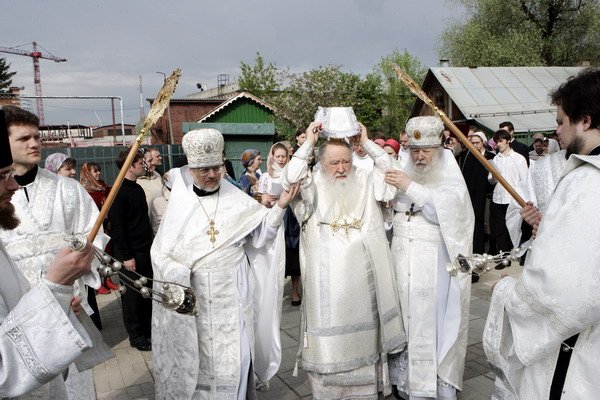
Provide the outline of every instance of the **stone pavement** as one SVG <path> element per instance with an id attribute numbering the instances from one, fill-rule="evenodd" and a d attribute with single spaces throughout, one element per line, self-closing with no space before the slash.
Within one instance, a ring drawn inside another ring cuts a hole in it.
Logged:
<path id="1" fill-rule="evenodd" d="M 103 336 L 115 353 L 114 358 L 94 368 L 93 372 L 97 398 L 101 400 L 123 399 L 154 399 L 154 387 L 152 371 L 152 358 L 150 352 L 141 352 L 129 346 L 127 335 L 123 325 L 119 296 L 114 293 L 108 295 L 97 295 L 103 326 Z M 458 400 L 477 400 L 490 399 L 493 388 L 494 375 L 489 370 L 483 350 L 481 340 L 491 295 L 490 286 L 499 279 L 500 271 L 492 271 L 482 277 L 478 283 L 472 285 L 472 291 L 469 334 L 463 390 L 458 396 Z M 270 381 L 270 390 L 259 392 L 259 399 L 310 399 L 311 392 L 305 372 L 300 369 L 297 377 L 292 376 L 298 345 L 300 314 L 299 307 L 290 306 L 290 282 L 286 286 L 281 327 L 281 337 L 283 356 L 279 373 Z M 513 267 L 503 270 L 512 276 L 519 275 L 523 269 L 516 262 Z"/>

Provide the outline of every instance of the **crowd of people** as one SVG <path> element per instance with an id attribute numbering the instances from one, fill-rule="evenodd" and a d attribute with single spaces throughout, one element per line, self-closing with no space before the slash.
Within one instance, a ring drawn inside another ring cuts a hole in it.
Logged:
<path id="1" fill-rule="evenodd" d="M 225 158 L 225 139 L 217 129 L 196 129 L 182 138 L 187 165 L 161 173 L 162 157 L 156 147 L 135 153 L 95 242 L 78 249 L 65 246 L 65 235 L 89 234 L 110 191 L 96 162 L 84 162 L 76 181 L 77 161 L 59 152 L 48 156 L 41 169 L 41 144 L 37 116 L 17 107 L 7 106 L 0 111 L 0 263 L 4 278 L 0 282 L 0 397 L 90 398 L 91 367 L 111 357 L 97 330 L 103 329 L 95 296 L 119 289 L 125 327 L 132 347 L 152 353 L 156 398 L 253 399 L 278 371 L 283 353 L 279 336 L 285 276 L 291 277 L 291 306 L 301 306 L 301 325 L 294 371 L 306 370 L 314 399 L 374 399 L 391 394 L 402 399 L 456 399 L 463 386 L 472 281 L 478 277 L 447 272 L 459 256 L 506 251 L 520 245 L 530 249 L 520 278 L 503 277 L 495 285 L 482 343 L 497 379 L 493 399 L 565 399 L 594 398 L 600 388 L 595 377 L 600 351 L 598 280 L 600 233 L 591 222 L 600 207 L 600 107 L 600 69 L 587 69 L 550 93 L 557 110 L 557 137 L 535 134 L 531 148 L 515 139 L 513 123 L 504 121 L 490 137 L 468 125 L 459 126 L 471 143 L 528 203 L 522 208 L 437 116 L 412 117 L 397 139 L 371 135 L 347 108 L 337 116 L 316 121 L 296 133 L 296 144 L 276 142 L 263 160 L 260 150 L 248 149 L 239 156 L 244 173 L 236 181 L 231 162 Z M 180 314 L 133 291 L 120 290 L 119 282 L 98 277 L 93 245 L 122 260 L 122 273 L 134 280 L 141 273 L 152 289 L 151 278 L 192 288 L 196 296 L 194 315 Z M 122 151 L 114 162 L 122 169 L 130 152 Z"/>

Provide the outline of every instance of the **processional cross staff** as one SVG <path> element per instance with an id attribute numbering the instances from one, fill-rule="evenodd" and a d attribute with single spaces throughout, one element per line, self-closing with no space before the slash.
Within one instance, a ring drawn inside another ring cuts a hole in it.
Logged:
<path id="1" fill-rule="evenodd" d="M 117 275 L 123 283 L 133 290 L 137 291 L 145 298 L 149 298 L 160 303 L 167 308 L 182 314 L 196 314 L 196 297 L 191 288 L 172 282 L 153 280 L 141 275 L 134 271 L 130 271 L 137 276 L 135 280 L 121 272 L 122 263 L 98 248 L 94 248 L 95 256 L 103 266 L 100 272 L 103 277 Z M 177 68 L 164 82 L 163 86 L 156 97 L 146 118 L 140 132 L 132 146 L 125 161 L 87 238 L 82 234 L 77 234 L 67 239 L 70 243 L 71 248 L 75 250 L 82 250 L 88 242 L 92 244 L 109 211 L 138 150 L 149 130 L 163 114 L 169 104 L 181 74 L 181 69 Z M 151 288 L 145 286 L 150 281 L 162 284 Z M 121 286 L 120 291 L 125 291 L 125 287 Z"/>
<path id="2" fill-rule="evenodd" d="M 441 118 L 444 123 L 457 137 L 477 159 L 508 192 L 521 207 L 526 206 L 526 202 L 504 178 L 498 171 L 473 145 L 468 139 L 448 117 L 443 111 L 439 109 L 420 87 L 406 72 L 393 63 L 392 66 L 398 78 L 406 85 L 408 89 L 427 105 Z"/>

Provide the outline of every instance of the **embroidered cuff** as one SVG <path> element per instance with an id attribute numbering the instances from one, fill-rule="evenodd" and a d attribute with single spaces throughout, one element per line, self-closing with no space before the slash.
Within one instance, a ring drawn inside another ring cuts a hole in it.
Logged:
<path id="1" fill-rule="evenodd" d="M 431 196 L 430 189 L 427 188 L 415 182 L 412 182 L 407 189 L 406 194 L 413 199 L 415 204 L 422 208 L 427 201 L 428 201 Z"/>
<path id="2" fill-rule="evenodd" d="M 48 288 L 59 304 L 65 313 L 69 313 L 70 304 L 74 289 L 73 286 L 59 284 L 51 281 L 44 277 L 40 280 L 40 284 L 44 284 Z"/>

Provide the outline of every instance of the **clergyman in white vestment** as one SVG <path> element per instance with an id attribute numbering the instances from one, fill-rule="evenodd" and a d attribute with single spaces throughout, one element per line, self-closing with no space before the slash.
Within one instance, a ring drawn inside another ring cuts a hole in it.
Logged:
<path id="1" fill-rule="evenodd" d="M 37 284 L 32 287 L 8 254 L 4 246 L 0 241 L 0 340 L 0 398 L 41 399 L 66 399 L 67 395 L 62 374 L 75 359 L 92 346 L 91 339 L 70 308 L 74 280 L 90 270 L 90 262 L 93 255 L 90 245 L 82 253 L 63 249 L 48 266 L 46 277 L 40 277 Z M 4 116 L 4 111 L 0 110 L 0 231 L 8 231 L 17 228 L 19 224 L 11 198 L 19 187 L 13 176 L 13 163 Z"/>
<path id="2" fill-rule="evenodd" d="M 483 345 L 489 362 L 502 382 L 506 392 L 495 394 L 496 399 L 596 399 L 600 392 L 600 356 L 600 228 L 596 222 L 600 211 L 600 93 L 600 69 L 584 69 L 577 77 L 570 79 L 551 94 L 552 103 L 557 105 L 557 131 L 561 143 L 570 157 L 543 216 L 530 204 L 523 208 L 522 216 L 537 232 L 520 279 L 505 277 L 495 285 L 483 337 Z"/>
<path id="3" fill-rule="evenodd" d="M 467 273 L 452 278 L 447 271 L 447 267 L 459 254 L 470 255 L 472 250 L 472 237 L 474 226 L 474 215 L 465 181 L 451 152 L 441 147 L 441 138 L 444 126 L 438 117 L 416 117 L 409 120 L 406 127 L 409 138 L 410 159 L 404 172 L 397 170 L 386 173 L 385 181 L 399 189 L 393 202 L 395 212 L 393 230 L 392 251 L 397 283 L 408 344 L 405 352 L 389 357 L 390 379 L 405 398 L 416 399 L 423 398 L 456 399 L 456 390 L 461 390 L 467 345 L 471 278 Z"/>
<path id="4" fill-rule="evenodd" d="M 153 307 L 152 334 L 156 395 L 158 399 L 237 399 L 256 398 L 255 379 L 264 384 L 277 372 L 281 359 L 279 328 L 283 290 L 285 247 L 282 220 L 285 208 L 298 189 L 282 193 L 276 205 L 268 209 L 222 178 L 224 141 L 220 132 L 213 129 L 200 129 L 186 133 L 183 140 L 183 147 L 189 163 L 176 177 L 166 211 L 151 250 L 154 278 L 191 287 L 197 295 L 197 316 L 180 315 L 160 305 Z"/>
<path id="5" fill-rule="evenodd" d="M 387 243 L 379 201 L 391 200 L 396 189 L 383 183 L 383 172 L 392 167 L 392 159 L 383 149 L 368 139 L 366 129 L 361 125 L 361 146 L 373 157 L 375 167 L 371 170 L 352 167 L 352 148 L 346 141 L 331 138 L 321 147 L 320 168 L 311 175 L 308 160 L 322 127 L 319 123 L 313 122 L 306 131 L 307 139 L 297 151 L 282 173 L 282 185 L 286 188 L 301 181 L 301 198 L 293 203 L 293 210 L 301 226 L 300 247 L 300 258 L 304 289 L 299 357 L 303 369 L 308 372 L 314 399 L 344 399 L 349 398 L 378 399 L 378 392 L 390 393 L 391 389 L 387 375 L 386 356 L 389 352 L 401 350 L 406 342 L 393 277 L 389 247 Z"/>
<path id="6" fill-rule="evenodd" d="M 79 233 L 88 234 L 91 230 L 99 213 L 91 197 L 75 179 L 57 175 L 37 166 L 40 161 L 41 144 L 37 117 L 28 111 L 12 106 L 5 106 L 5 110 L 11 149 L 16 173 L 15 178 L 21 187 L 13 196 L 12 203 L 15 207 L 17 216 L 21 222 L 18 228 L 10 231 L 0 231 L 0 236 L 9 254 L 31 285 L 35 285 L 58 251 L 65 246 L 65 236 Z M 78 375 L 76 370 L 72 368 L 67 384 L 70 400 L 95 398 L 95 392 L 92 373 L 89 364 L 87 370 Z M 101 338 L 96 328 L 89 325 L 89 316 L 93 312 L 87 303 L 87 289 L 84 284 L 94 288 L 99 287 L 100 281 L 96 268 L 74 285 L 74 295 L 80 296 L 86 315 L 82 315 L 86 329 L 92 329 L 92 337 Z M 101 229 L 94 242 L 96 246 L 103 249 L 109 239 Z M 97 362 L 102 362 L 112 354 L 99 355 Z M 94 265 L 99 266 L 98 262 L 94 260 Z M 105 344 L 101 346 L 106 349 Z"/>

